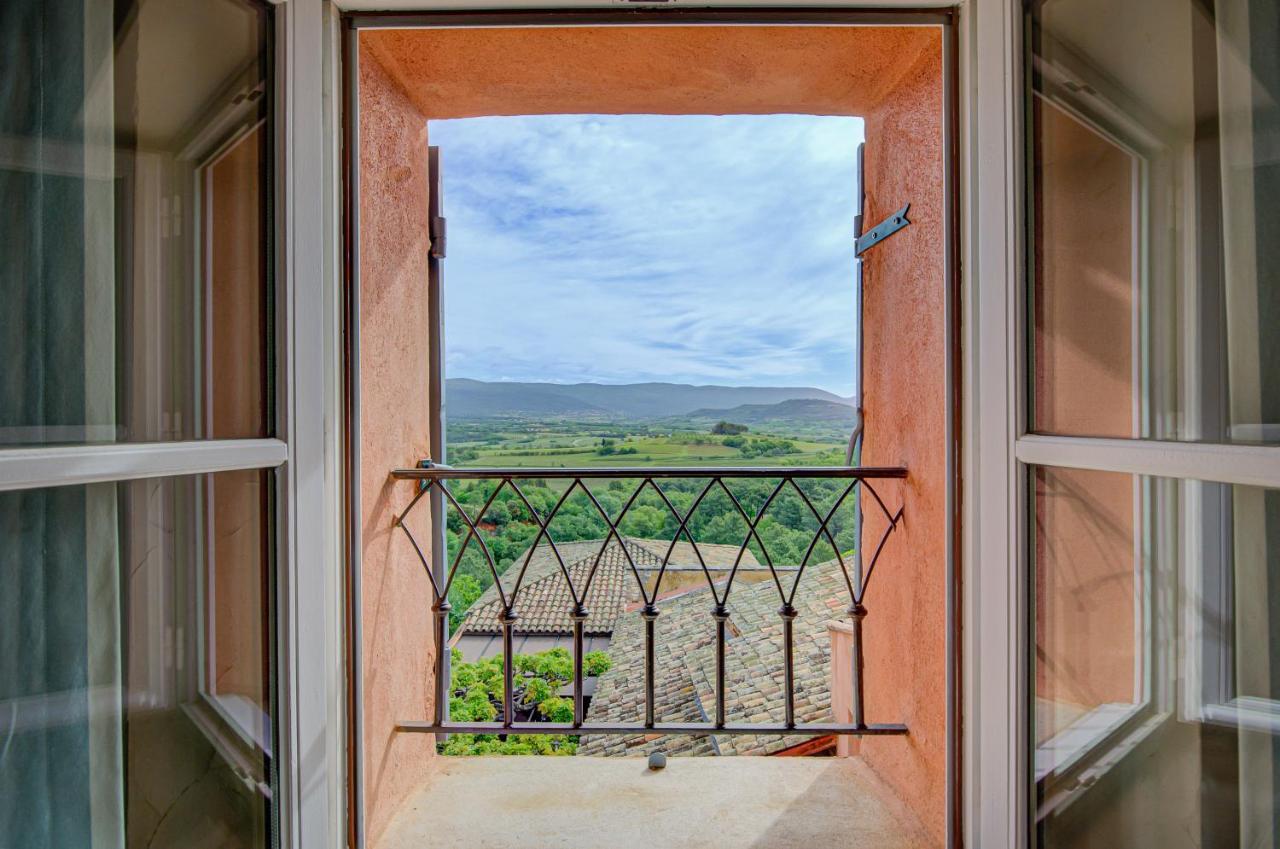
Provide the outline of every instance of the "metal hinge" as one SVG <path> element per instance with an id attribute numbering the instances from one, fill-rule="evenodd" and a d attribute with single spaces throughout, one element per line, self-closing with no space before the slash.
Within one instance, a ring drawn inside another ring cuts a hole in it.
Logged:
<path id="1" fill-rule="evenodd" d="M 906 216 L 911 203 L 907 203 L 896 212 L 866 233 L 858 237 L 855 242 L 855 255 L 859 256 L 865 251 L 912 223 Z"/>
<path id="2" fill-rule="evenodd" d="M 429 230 L 430 242 L 430 257 L 437 259 L 443 259 L 446 255 L 447 233 L 447 224 L 445 216 L 436 216 L 431 219 Z"/>

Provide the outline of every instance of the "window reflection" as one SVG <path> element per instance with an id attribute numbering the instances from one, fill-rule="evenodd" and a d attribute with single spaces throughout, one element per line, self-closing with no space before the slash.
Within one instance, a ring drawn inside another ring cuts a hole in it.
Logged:
<path id="1" fill-rule="evenodd" d="M 121 845 L 132 847 L 266 847 L 269 843 L 272 732 L 269 662 L 270 470 L 0 493 L 0 578 L 6 588 L 0 599 L 0 740 L 0 844 L 42 847 Z M 208 493 L 222 493 L 223 507 L 210 506 Z"/>
<path id="2" fill-rule="evenodd" d="M 1275 153 L 1280 132 L 1280 78 L 1275 4 L 1235 0 L 1213 3 L 1099 2 L 1095 0 L 1045 0 L 1032 4 L 1028 135 L 1030 327 L 1033 430 L 1067 435 L 1280 444 L 1280 183 Z"/>
<path id="3" fill-rule="evenodd" d="M 1134 542 L 1142 537 L 1142 497 L 1130 475 L 1075 470 L 1039 468 L 1034 477 L 1035 516 L 1036 694 L 1035 740 L 1042 773 L 1060 769 L 1080 742 L 1080 727 L 1095 728 L 1119 718 L 1146 698 L 1146 666 L 1141 636 L 1144 629 L 1146 585 L 1144 557 Z"/>
<path id="4" fill-rule="evenodd" d="M 6 199 L 0 212 L 0 288 L 7 309 L 0 328 L 0 445 L 258 437 L 270 432 L 269 155 L 268 6 L 249 0 L 10 0 L 0 5 L 0 46 L 7 61 L 0 88 L 0 195 Z"/>
<path id="5" fill-rule="evenodd" d="M 1038 468 L 1033 471 L 1034 503 L 1033 549 L 1036 665 L 1033 706 L 1036 818 L 1035 845 L 1046 847 L 1229 847 L 1270 844 L 1280 820 L 1280 688 L 1274 668 L 1280 640 L 1280 491 L 1088 471 Z"/>

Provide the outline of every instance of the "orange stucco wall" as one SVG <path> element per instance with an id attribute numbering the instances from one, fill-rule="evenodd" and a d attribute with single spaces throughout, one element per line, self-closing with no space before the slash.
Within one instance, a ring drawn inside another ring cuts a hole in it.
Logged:
<path id="1" fill-rule="evenodd" d="M 884 486 L 887 501 L 906 504 L 907 524 L 896 536 L 868 595 L 869 719 L 907 722 L 911 736 L 867 741 L 861 753 L 916 812 L 939 846 L 944 841 L 946 798 L 946 702 L 945 311 L 941 32 L 935 27 L 664 27 L 380 30 L 361 34 L 362 56 L 375 55 L 387 75 L 377 74 L 380 113 L 399 117 L 381 128 L 385 149 L 374 151 L 365 124 L 388 120 L 362 114 L 362 169 L 381 168 L 388 227 L 384 235 L 370 234 L 371 180 L 362 185 L 362 242 L 375 245 L 362 251 L 363 293 L 378 285 L 393 305 L 407 306 L 395 285 L 420 290 L 410 277 L 389 275 L 379 284 L 368 278 L 372 249 L 389 265 L 411 262 L 426 229 L 422 222 L 402 221 L 405 187 L 389 176 L 402 170 L 407 185 L 418 181 L 403 153 L 420 142 L 422 119 L 514 114 L 583 113 L 730 114 L 787 112 L 863 116 L 867 119 L 867 222 L 874 223 L 909 199 L 915 224 L 868 254 L 866 387 L 868 415 L 865 461 L 909 466 L 911 477 L 904 486 Z M 399 497 L 383 488 L 387 468 L 423 454 L 406 449 L 405 438 L 426 446 L 424 428 L 395 428 L 420 416 L 412 409 L 381 410 L 386 418 L 373 417 L 366 404 L 361 426 L 377 420 L 382 430 L 362 436 L 365 511 L 366 743 L 369 748 L 370 835 L 381 821 L 376 811 L 394 808 L 401 784 L 379 786 L 374 761 L 388 743 L 384 726 L 369 728 L 378 708 L 367 685 L 378 662 L 398 663 L 395 676 L 422 674 L 427 658 L 427 587 L 394 597 L 422 618 L 398 639 L 419 655 L 375 654 L 370 639 L 370 548 L 377 548 L 378 568 L 411 573 L 411 554 L 394 564 L 384 504 Z M 375 365 L 365 341 L 362 395 L 367 398 L 387 379 L 425 387 L 425 377 L 393 375 Z M 424 350 L 422 339 L 387 339 L 385 361 L 404 362 L 403 350 Z M 383 332 L 402 333 L 406 317 L 387 312 Z M 386 437 L 387 452 L 374 461 L 366 442 Z M 373 318 L 361 315 L 364 339 L 373 332 Z"/>
<path id="2" fill-rule="evenodd" d="M 367 837 L 373 847 L 404 796 L 422 780 L 434 754 L 434 739 L 428 735 L 395 733 L 397 720 L 429 718 L 433 707 L 429 685 L 434 654 L 431 632 L 431 588 L 404 535 L 392 527 L 392 517 L 413 496 L 412 487 L 392 484 L 387 474 L 393 468 L 411 466 L 429 455 L 427 269 L 427 144 L 425 119 L 373 57 L 361 50 L 359 79 L 360 185 L 360 470 L 362 581 L 362 628 L 364 720 L 363 746 Z"/>
<path id="3" fill-rule="evenodd" d="M 935 49 L 923 52 L 867 119 L 865 222 L 872 227 L 909 201 L 911 225 L 864 254 L 864 464 L 907 466 L 909 477 L 904 483 L 880 487 L 890 505 L 903 504 L 905 523 L 886 547 L 867 592 L 865 620 L 867 720 L 906 723 L 911 733 L 905 738 L 866 738 L 859 753 L 897 790 L 941 846 L 946 831 L 946 660 L 945 643 L 947 567 L 946 458 L 946 297 L 943 162 L 943 90 L 940 35 L 935 35 Z M 870 551 L 884 526 L 869 503 L 862 546 Z"/>
<path id="4" fill-rule="evenodd" d="M 881 102 L 916 55 L 937 41 L 935 29 L 903 27 L 790 27 L 640 26 L 555 28 L 382 30 L 363 33 L 362 38 L 428 118 L 451 118 L 490 115 L 578 113 L 617 114 L 759 114 L 793 112 L 804 114 L 865 115 Z"/>

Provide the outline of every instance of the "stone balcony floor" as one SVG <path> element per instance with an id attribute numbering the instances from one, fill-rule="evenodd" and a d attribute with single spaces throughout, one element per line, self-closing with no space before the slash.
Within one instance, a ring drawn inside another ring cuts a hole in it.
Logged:
<path id="1" fill-rule="evenodd" d="M 427 847 L 513 847 L 699 847 L 767 847 L 911 849 L 929 846 L 916 819 L 858 758 L 774 758 L 758 757 L 670 758 L 664 771 L 649 771 L 644 758 L 534 757 L 439 758 L 430 779 L 408 798 L 377 845 L 377 849 L 423 849 Z"/>

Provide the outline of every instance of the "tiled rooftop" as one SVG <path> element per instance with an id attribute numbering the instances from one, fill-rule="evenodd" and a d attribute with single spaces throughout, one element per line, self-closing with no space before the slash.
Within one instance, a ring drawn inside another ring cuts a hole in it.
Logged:
<path id="1" fill-rule="evenodd" d="M 573 598 L 554 553 L 549 545 L 543 544 L 534 549 L 514 606 L 518 617 L 516 628 L 521 634 L 568 634 L 572 632 Z M 589 615 L 583 629 L 586 634 L 610 634 L 615 621 L 624 608 L 635 583 L 626 558 L 617 542 L 611 540 L 600 561 L 584 602 Z M 498 617 L 502 610 L 502 602 L 496 587 L 491 585 L 474 604 L 461 629 L 465 634 L 501 634 Z M 603 541 L 596 540 L 556 544 L 574 586 L 582 591 Z M 649 551 L 627 540 L 628 551 L 638 567 L 660 565 L 660 560 Z M 509 594 L 514 587 L 524 555 L 515 560 L 504 577 L 504 590 Z"/>
<path id="2" fill-rule="evenodd" d="M 772 580 L 734 586 L 729 598 L 730 626 L 726 642 L 727 722 L 780 722 L 784 721 L 783 666 L 779 593 Z M 708 590 L 702 588 L 662 604 L 657 622 L 656 717 L 663 722 L 707 721 L 715 713 L 715 626 L 711 614 L 714 602 Z M 798 612 L 794 631 L 797 722 L 830 721 L 830 644 L 826 623 L 843 617 L 850 600 L 838 563 L 832 561 L 808 567 L 794 601 Z M 644 718 L 644 627 L 640 615 L 628 612 L 618 619 L 609 649 L 614 666 L 600 678 L 587 717 L 587 722 L 635 722 Z M 636 755 L 656 748 L 672 755 L 715 754 L 771 754 L 812 739 L 801 735 L 726 735 L 649 737 L 649 735 L 584 737 L 577 752 L 581 755 Z"/>
<path id="3" fill-rule="evenodd" d="M 573 599 L 551 546 L 545 543 L 534 548 L 514 606 L 518 617 L 515 629 L 522 634 L 571 634 Z M 613 631 L 615 622 L 628 603 L 641 600 L 626 554 L 616 540 L 611 540 L 601 558 L 584 603 L 589 615 L 583 632 L 590 635 L 608 635 Z M 582 591 L 604 540 L 557 543 L 556 547 L 575 588 Z M 502 602 L 496 586 L 490 586 L 473 605 L 460 631 L 472 634 L 501 634 L 498 618 L 502 610 Z M 671 545 L 670 541 L 625 537 L 626 549 L 641 575 L 656 573 Z M 709 570 L 723 571 L 730 568 L 738 554 L 739 546 L 698 543 L 698 549 Z M 670 558 L 670 569 L 700 568 L 691 543 L 681 541 L 676 543 Z M 527 552 L 513 562 L 503 577 L 503 589 L 510 594 Z M 760 568 L 757 559 L 748 551 L 741 559 L 745 569 Z"/>
<path id="4" fill-rule="evenodd" d="M 519 593 L 515 606 L 517 614 L 516 629 L 523 634 L 567 634 L 572 632 L 571 613 L 574 607 L 572 595 L 558 567 L 550 574 L 532 581 L 526 580 Z M 589 615 L 584 625 L 584 633 L 590 635 L 606 635 L 612 632 L 615 621 L 624 608 L 627 594 L 626 582 L 635 582 L 617 545 L 611 545 L 602 558 L 591 581 L 584 603 Z M 476 634 L 501 634 L 501 627 L 498 618 L 502 611 L 501 599 L 495 598 L 486 604 L 474 606 L 464 625 L 465 632 Z M 591 557 L 567 564 L 566 568 L 575 587 L 579 589 L 587 585 L 595 558 Z"/>

